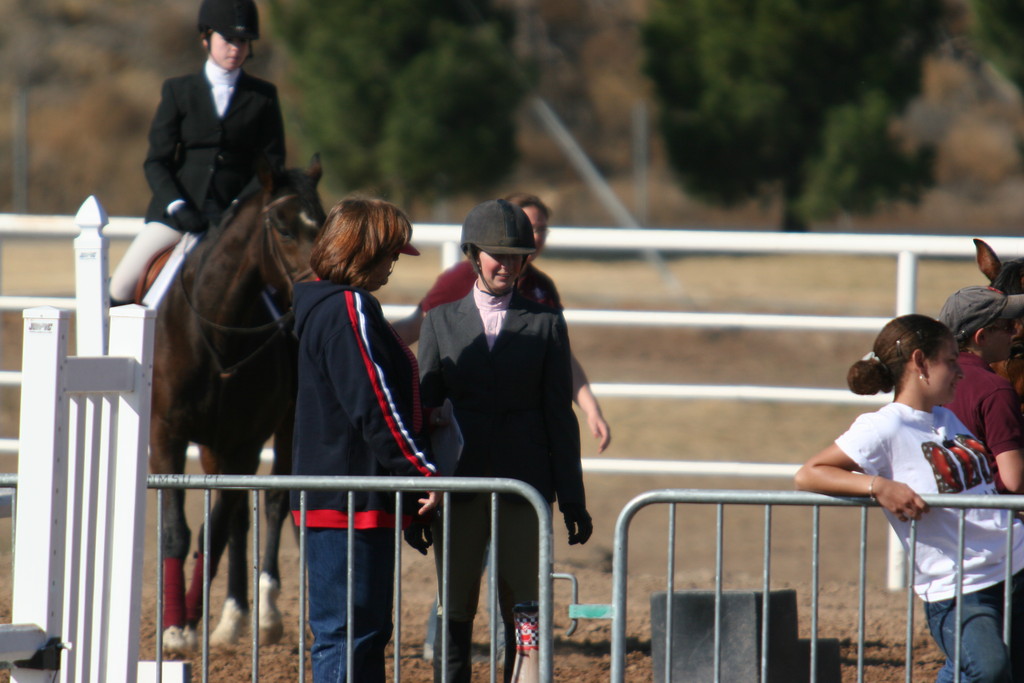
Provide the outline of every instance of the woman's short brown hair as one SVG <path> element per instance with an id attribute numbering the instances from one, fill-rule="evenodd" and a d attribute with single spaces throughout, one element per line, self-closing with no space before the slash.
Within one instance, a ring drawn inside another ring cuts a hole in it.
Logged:
<path id="1" fill-rule="evenodd" d="M 310 267 L 319 278 L 338 284 L 362 287 L 366 285 L 368 275 L 383 258 L 392 259 L 409 242 L 412 230 L 410 221 L 404 212 L 396 206 L 384 200 L 364 198 L 350 198 L 338 202 L 331 210 L 310 256 Z"/>

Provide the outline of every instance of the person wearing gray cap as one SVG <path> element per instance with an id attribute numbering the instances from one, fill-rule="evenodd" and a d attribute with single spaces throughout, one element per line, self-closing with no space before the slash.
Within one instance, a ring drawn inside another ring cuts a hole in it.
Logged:
<path id="1" fill-rule="evenodd" d="M 1024 295 L 1007 295 L 995 288 L 984 286 L 964 287 L 952 294 L 942 307 L 939 318 L 953 333 L 959 348 L 958 360 L 965 376 L 958 385 L 953 400 L 945 405 L 987 446 L 997 489 L 1005 493 L 1024 493 L 1024 419 L 1020 411 L 1020 400 L 1010 382 L 993 371 L 990 364 L 1009 359 L 1011 345 L 1018 319 L 1024 316 Z"/>
<path id="2" fill-rule="evenodd" d="M 454 476 L 513 478 L 531 485 L 550 503 L 557 500 L 568 532 L 569 545 L 586 543 L 593 530 L 587 508 L 581 467 L 579 426 L 572 407 L 571 353 L 566 323 L 560 312 L 524 298 L 515 286 L 529 255 L 536 251 L 532 224 L 522 208 L 499 198 L 479 204 L 470 211 L 463 224 L 462 247 L 478 275 L 471 291 L 459 300 L 432 308 L 424 318 L 419 344 L 422 402 L 430 410 L 450 400 L 465 443 Z M 490 535 L 491 500 L 487 493 L 455 493 L 447 510 L 449 557 L 434 553 L 440 586 L 447 571 L 448 595 L 440 603 L 441 622 L 447 625 L 446 641 L 434 648 L 435 681 L 458 682 L 471 680 L 473 620 L 477 611 L 484 554 Z M 515 652 L 514 605 L 538 599 L 538 522 L 533 507 L 517 496 L 502 496 L 498 503 L 498 529 L 495 536 L 498 600 L 505 629 L 505 681 L 510 680 Z M 443 520 L 436 520 L 430 531 L 435 539 L 445 530 Z M 445 545 L 436 539 L 435 549 Z"/>

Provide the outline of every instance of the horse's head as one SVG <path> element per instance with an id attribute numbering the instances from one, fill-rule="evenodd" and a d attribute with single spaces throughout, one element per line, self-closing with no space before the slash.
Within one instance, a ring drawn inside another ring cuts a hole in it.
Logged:
<path id="1" fill-rule="evenodd" d="M 1003 263 L 989 244 L 980 239 L 973 239 L 976 249 L 976 259 L 980 270 L 988 279 L 991 285 L 1007 294 L 1024 294 L 1024 258 L 1014 259 Z M 1024 337 L 1019 323 L 1011 347 L 1011 357 L 1007 360 L 991 364 L 993 369 L 999 374 L 1010 380 L 1021 399 L 1022 412 L 1024 409 Z"/>
<path id="2" fill-rule="evenodd" d="M 980 239 L 973 239 L 976 249 L 976 259 L 980 270 L 988 279 L 991 285 L 1007 294 L 1024 294 L 1024 258 L 1013 259 L 1004 263 L 999 258 L 991 247 L 984 241 Z"/>
<path id="3" fill-rule="evenodd" d="M 319 155 L 315 153 L 306 169 L 275 170 L 264 159 L 257 165 L 257 174 L 262 187 L 263 205 L 261 212 L 264 244 L 261 273 L 267 283 L 286 295 L 289 302 L 293 283 L 310 277 L 309 257 L 314 242 L 325 220 L 325 213 L 317 188 L 322 172 Z"/>

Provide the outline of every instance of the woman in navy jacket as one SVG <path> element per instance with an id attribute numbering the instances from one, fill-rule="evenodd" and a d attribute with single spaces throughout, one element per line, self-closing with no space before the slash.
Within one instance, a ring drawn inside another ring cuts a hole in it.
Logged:
<path id="1" fill-rule="evenodd" d="M 416 359 L 390 326 L 372 292 L 385 285 L 400 254 L 418 254 L 409 244 L 411 225 L 400 209 L 382 200 L 352 199 L 340 202 L 331 211 L 311 256 L 310 264 L 320 281 L 296 284 L 294 298 L 299 353 L 293 472 L 299 475 L 356 476 L 433 476 L 437 471 L 431 460 L 420 395 Z M 307 554 L 310 626 L 314 636 L 311 654 L 314 681 L 346 681 L 347 526 L 354 526 L 353 629 L 353 675 L 359 681 L 384 681 L 384 651 L 392 632 L 395 524 L 408 525 L 412 514 L 427 515 L 437 504 L 436 494 L 404 504 L 405 518 L 396 520 L 393 493 L 354 492 L 354 518 L 348 518 L 348 491 L 310 491 L 306 493 Z M 293 491 L 291 501 L 295 522 L 301 523 L 299 493 Z"/>

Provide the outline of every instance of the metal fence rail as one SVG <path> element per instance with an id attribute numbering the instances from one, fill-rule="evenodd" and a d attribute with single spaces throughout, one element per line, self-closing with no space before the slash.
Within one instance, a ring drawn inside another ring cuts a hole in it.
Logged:
<path id="1" fill-rule="evenodd" d="M 710 647 L 715 655 L 715 681 L 725 681 L 722 663 L 732 645 L 723 635 L 724 568 L 722 550 L 726 542 L 723 519 L 725 508 L 739 506 L 764 507 L 763 550 L 760 593 L 762 603 L 759 656 L 760 680 L 767 680 L 771 651 L 768 644 L 772 581 L 773 512 L 779 507 L 806 508 L 812 522 L 809 596 L 811 608 L 808 672 L 812 683 L 817 680 L 820 633 L 829 627 L 819 617 L 819 596 L 823 582 L 820 561 L 822 531 L 820 517 L 822 508 L 842 508 L 858 515 L 857 536 L 850 539 L 858 554 L 857 583 L 856 681 L 864 681 L 867 663 L 866 596 L 869 590 L 883 589 L 867 579 L 867 522 L 870 509 L 878 505 L 862 498 L 834 497 L 804 492 L 667 489 L 646 492 L 632 499 L 622 510 L 615 525 L 611 603 L 607 605 L 569 605 L 570 618 L 611 618 L 611 681 L 624 682 L 627 642 L 630 527 L 637 514 L 650 506 L 667 505 L 666 535 L 668 560 L 665 583 L 667 597 L 676 592 L 677 552 L 675 539 L 679 505 L 715 506 L 714 528 L 692 529 L 714 538 L 713 592 L 715 601 L 714 627 Z M 148 486 L 159 494 L 168 489 L 191 489 L 204 491 L 204 511 L 208 521 L 211 491 L 223 489 L 266 491 L 274 489 L 309 490 L 393 490 L 400 508 L 402 491 L 422 491 L 427 480 L 413 477 L 339 478 L 256 476 L 149 475 Z M 471 491 L 515 495 L 524 498 L 535 508 L 541 533 L 539 546 L 541 681 L 553 681 L 553 613 L 552 580 L 571 576 L 554 574 L 550 507 L 536 491 L 521 482 L 500 479 L 436 478 L 429 480 L 430 489 L 444 492 Z M 1024 496 L 924 495 L 929 507 L 957 509 L 961 517 L 969 509 L 982 508 L 1024 511 Z M 905 588 L 906 626 L 904 665 L 907 680 L 915 679 L 913 645 L 915 597 L 911 587 Z M 666 599 L 663 659 L 657 663 L 665 673 L 673 670 L 671 599 Z M 253 681 L 259 677 L 258 604 L 253 600 Z M 261 517 L 257 495 L 253 496 L 252 546 L 254 554 L 259 548 Z M 209 585 L 204 586 L 204 631 L 209 633 Z M 397 656 L 401 641 L 401 616 L 396 616 L 395 633 L 396 671 L 400 665 Z M 208 665 L 210 654 L 207 642 L 203 644 L 203 681 L 209 680 Z M 300 654 L 306 650 L 304 636 L 305 607 L 300 607 Z M 0 487 L 17 487 L 17 475 L 0 475 Z M 401 567 L 402 537 L 396 533 L 396 568 Z M 304 575 L 304 531 L 300 531 L 300 575 Z M 396 571 L 396 607 L 401 604 L 401 570 Z M 496 595 L 495 577 L 491 576 L 490 596 Z M 157 600 L 163 594 L 158 575 Z M 492 681 L 496 661 L 492 650 Z M 492 603 L 492 631 L 496 611 Z M 1007 550 L 1014 540 L 1008 533 Z M 259 564 L 252 562 L 254 578 Z M 304 605 L 305 593 L 300 596 L 300 605 Z M 157 661 L 161 661 L 162 653 L 158 648 Z M 158 574 L 163 563 L 156 561 Z M 162 546 L 158 530 L 157 547 Z"/>
<path id="2" fill-rule="evenodd" d="M 496 503 L 498 494 L 517 496 L 533 506 L 538 522 L 538 607 L 539 669 L 541 681 L 553 681 L 552 654 L 552 606 L 553 546 L 550 505 L 532 486 L 516 480 L 491 478 L 353 477 L 332 477 L 244 475 L 149 475 L 147 487 L 158 490 L 158 497 L 165 489 L 204 490 L 204 526 L 208 527 L 210 512 L 210 491 L 228 489 L 256 491 L 283 490 L 301 491 L 326 490 L 351 492 L 356 491 L 383 491 L 395 493 L 396 516 L 401 516 L 402 507 L 401 492 L 422 492 L 428 483 L 430 490 L 444 492 L 443 509 L 447 509 L 451 492 L 480 492 L 492 494 L 492 535 L 498 526 Z M 209 579 L 203 586 L 202 682 L 209 679 Z M 299 680 L 305 680 L 305 583 L 300 581 L 299 652 Z M 252 614 L 252 681 L 259 681 L 258 635 L 259 607 L 254 598 Z M 496 603 L 498 592 L 496 571 L 490 573 L 492 651 L 491 682 L 496 680 L 494 642 Z M 401 529 L 395 529 L 396 607 L 401 604 L 401 561 L 403 546 Z M 259 501 L 255 495 L 252 510 L 253 554 L 258 553 L 260 532 Z M 299 575 L 305 577 L 305 526 L 299 530 Z M 157 559 L 157 615 L 162 614 L 162 556 Z M 398 656 L 401 643 L 401 620 L 397 608 L 394 645 L 396 672 L 399 668 Z M 162 645 L 157 637 L 156 663 L 158 672 L 163 660 Z M 496 544 L 492 543 L 489 550 L 491 566 L 496 566 Z M 157 520 L 157 549 L 163 548 L 159 520 Z M 210 557 L 209 534 L 205 534 L 204 556 Z M 258 583 L 256 578 L 258 563 L 253 560 L 254 590 Z M 442 579 L 440 590 L 445 594 L 448 578 L 446 574 Z M 447 533 L 441 551 L 447 554 L 449 537 Z M 447 638 L 446 629 L 442 630 L 441 648 Z M 354 538 L 350 535 L 348 540 L 350 549 Z M 156 629 L 161 630 L 159 615 Z M 442 509 L 442 524 L 446 515 Z"/>
<path id="3" fill-rule="evenodd" d="M 629 539 L 630 524 L 639 511 L 652 505 L 668 505 L 668 563 L 666 583 L 667 596 L 673 596 L 676 567 L 675 558 L 676 505 L 682 504 L 716 505 L 715 605 L 714 624 L 714 681 L 720 682 L 723 641 L 721 636 L 723 587 L 722 583 L 723 507 L 729 505 L 764 506 L 765 515 L 761 599 L 760 681 L 768 680 L 769 649 L 768 644 L 769 595 L 771 588 L 771 569 L 772 511 L 775 506 L 794 506 L 810 508 L 812 516 L 811 638 L 809 670 L 811 683 L 817 680 L 820 529 L 820 509 L 824 507 L 860 508 L 859 539 L 857 666 L 857 681 L 864 681 L 866 564 L 867 554 L 867 511 L 878 504 L 863 498 L 836 497 L 802 492 L 663 489 L 646 492 L 634 498 L 623 509 L 616 522 L 613 563 L 613 594 L 609 612 L 613 621 L 611 647 L 611 681 L 621 683 L 625 680 Z M 930 507 L 958 509 L 961 522 L 967 509 L 982 508 L 1024 511 L 1024 495 L 987 496 L 958 494 L 922 495 Z M 912 680 L 913 580 L 908 574 L 906 585 L 907 605 L 906 680 Z M 665 680 L 671 680 L 672 664 L 672 600 L 666 598 L 664 661 Z M 1006 539 L 1007 557 L 1013 542 L 1012 525 Z M 963 524 L 960 528 L 960 564 L 963 558 Z M 1009 582 L 1012 575 L 1011 562 L 1007 562 L 1005 581 Z M 914 557 L 912 553 L 907 564 L 909 573 L 914 565 Z M 1004 611 L 1008 612 L 1010 594 L 1007 590 Z M 915 538 L 917 522 L 912 522 L 911 538 Z M 958 597 L 963 583 L 957 581 Z M 1003 625 L 1009 631 L 1009 620 Z M 1009 633 L 1003 636 L 1009 643 Z"/>

